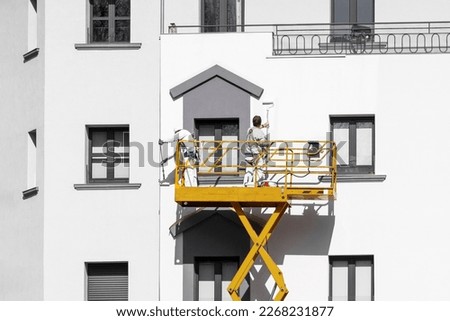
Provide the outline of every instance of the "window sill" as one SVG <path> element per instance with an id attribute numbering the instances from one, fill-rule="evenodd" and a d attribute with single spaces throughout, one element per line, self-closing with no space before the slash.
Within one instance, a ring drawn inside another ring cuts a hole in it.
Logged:
<path id="1" fill-rule="evenodd" d="M 142 186 L 141 185 L 140 183 L 94 183 L 90 184 L 74 184 L 74 189 L 79 190 L 133 190 L 138 189 Z"/>
<path id="2" fill-rule="evenodd" d="M 386 179 L 386 175 L 364 174 L 343 174 L 339 175 L 338 173 L 337 178 L 337 182 L 339 183 L 352 182 L 382 182 Z M 320 179 L 321 182 L 331 182 L 331 177 L 329 176 L 321 176 Z"/>
<path id="3" fill-rule="evenodd" d="M 84 44 L 75 44 L 75 49 L 80 50 L 136 50 L 141 48 L 142 44 L 140 43 L 88 43 Z"/>
<path id="4" fill-rule="evenodd" d="M 23 194 L 23 199 L 27 199 L 32 197 L 38 194 L 39 189 L 37 186 L 26 190 L 22 192 Z"/>
<path id="5" fill-rule="evenodd" d="M 29 51 L 23 55 L 24 63 L 25 63 L 38 56 L 39 52 L 39 48 L 35 48 L 35 49 Z"/>

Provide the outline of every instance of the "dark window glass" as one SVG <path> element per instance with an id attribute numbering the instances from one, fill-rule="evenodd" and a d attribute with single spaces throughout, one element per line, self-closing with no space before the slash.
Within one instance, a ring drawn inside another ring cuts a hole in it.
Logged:
<path id="1" fill-rule="evenodd" d="M 92 34 L 92 38 L 93 42 L 108 42 L 109 34 L 109 25 L 107 20 L 94 20 L 93 23 Z"/>
<path id="2" fill-rule="evenodd" d="M 128 20 L 117 20 L 115 26 L 115 38 L 116 42 L 130 42 L 130 21 Z"/>
<path id="3" fill-rule="evenodd" d="M 93 17 L 108 17 L 109 15 L 109 4 L 108 0 L 93 0 L 92 2 L 91 0 L 92 11 Z"/>
<path id="4" fill-rule="evenodd" d="M 236 6 L 236 1 L 232 1 L 228 0 L 227 3 L 227 18 L 226 16 L 227 22 L 227 27 L 228 25 L 227 31 L 231 32 L 232 31 L 236 31 L 236 13 L 237 15 Z"/>
<path id="5" fill-rule="evenodd" d="M 219 26 L 215 27 L 221 23 L 220 22 L 220 1 L 214 0 L 204 0 L 203 12 L 204 22 L 203 24 L 209 26 L 214 26 L 214 27 L 208 27 L 203 30 L 206 32 L 215 32 L 219 31 Z"/>
<path id="6" fill-rule="evenodd" d="M 203 28 L 203 32 L 231 32 L 236 31 L 236 26 L 243 23 L 242 19 L 243 7 L 244 0 L 238 2 L 235 0 L 202 0 L 202 23 L 205 27 Z"/>
<path id="7" fill-rule="evenodd" d="M 90 36 L 90 42 L 130 42 L 130 0 L 90 0 L 91 11 Z"/>
<path id="8" fill-rule="evenodd" d="M 116 0 L 115 3 L 115 16 L 118 17 L 129 17 L 130 15 L 130 0 Z"/>

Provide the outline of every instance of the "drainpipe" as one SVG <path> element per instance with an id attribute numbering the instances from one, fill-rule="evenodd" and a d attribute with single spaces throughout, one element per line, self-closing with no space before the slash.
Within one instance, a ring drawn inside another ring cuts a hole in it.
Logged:
<path id="1" fill-rule="evenodd" d="M 164 0 L 160 0 L 160 34 L 164 34 L 164 24 L 165 26 L 164 18 L 165 14 L 164 12 L 165 6 L 165 2 Z"/>

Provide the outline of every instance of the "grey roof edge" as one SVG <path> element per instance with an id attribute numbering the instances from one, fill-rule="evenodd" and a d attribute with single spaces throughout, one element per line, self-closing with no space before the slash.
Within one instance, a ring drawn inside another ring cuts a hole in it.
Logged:
<path id="1" fill-rule="evenodd" d="M 250 94 L 254 98 L 258 99 L 262 96 L 264 89 L 245 79 L 218 65 L 214 65 L 214 66 L 200 73 L 193 77 L 170 89 L 170 94 L 173 100 L 175 100 L 181 97 L 186 93 L 216 77 L 218 77 L 224 80 Z"/>

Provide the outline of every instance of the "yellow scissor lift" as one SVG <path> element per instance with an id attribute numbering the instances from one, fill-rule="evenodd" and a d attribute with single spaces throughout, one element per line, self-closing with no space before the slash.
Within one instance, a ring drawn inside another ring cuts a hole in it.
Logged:
<path id="1" fill-rule="evenodd" d="M 336 144 L 331 141 L 269 141 L 259 154 L 245 157 L 246 141 L 200 141 L 190 142 L 196 146 L 199 156 L 195 162 L 184 157 L 186 142 L 179 142 L 176 149 L 175 192 L 175 201 L 180 205 L 186 207 L 231 207 L 239 218 L 253 243 L 251 248 L 228 287 L 228 291 L 234 301 L 241 300 L 239 289 L 259 255 L 264 261 L 278 288 L 278 293 L 272 298 L 276 301 L 284 300 L 288 292 L 282 273 L 265 248 L 270 237 L 292 200 L 327 200 L 334 199 L 336 195 Z M 244 180 L 245 174 L 253 177 L 252 182 L 245 187 L 242 183 L 225 185 L 201 184 L 197 186 L 187 186 L 185 176 L 188 171 L 195 169 L 200 180 L 207 175 L 217 178 L 229 176 Z M 253 229 L 243 207 L 275 208 L 259 234 Z"/>

